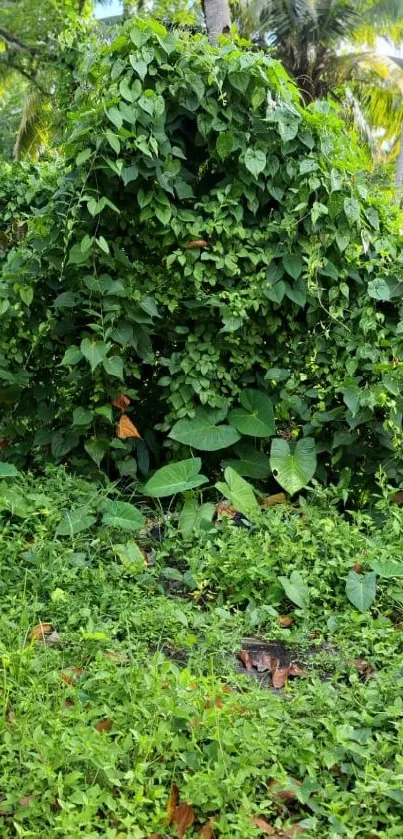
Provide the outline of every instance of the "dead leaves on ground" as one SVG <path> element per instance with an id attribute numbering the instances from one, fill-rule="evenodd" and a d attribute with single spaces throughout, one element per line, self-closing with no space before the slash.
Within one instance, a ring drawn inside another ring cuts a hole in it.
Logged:
<path id="1" fill-rule="evenodd" d="M 167 813 L 165 821 L 167 826 L 173 825 L 176 828 L 178 839 L 183 839 L 185 834 L 194 824 L 196 816 L 192 806 L 185 802 L 180 801 L 179 789 L 175 783 L 172 783 L 171 789 L 167 805 Z M 208 823 L 199 828 L 197 834 L 204 839 L 213 839 L 214 833 L 213 829 L 214 825 L 214 819 L 210 819 Z M 155 839 L 159 839 L 159 834 L 153 834 Z M 153 837 L 148 838 L 153 839 Z"/>
<path id="2" fill-rule="evenodd" d="M 295 662 L 291 662 L 286 665 L 281 664 L 278 658 L 271 655 L 263 650 L 256 653 L 250 654 L 247 650 L 243 649 L 237 654 L 237 658 L 241 661 L 246 670 L 256 669 L 258 673 L 263 673 L 267 672 L 271 674 L 272 685 L 274 689 L 279 689 L 283 688 L 287 681 L 289 676 L 294 677 L 307 677 L 308 671 Z"/>
<path id="3" fill-rule="evenodd" d="M 294 839 L 294 837 L 300 836 L 304 833 L 304 829 L 299 824 L 295 824 L 283 830 L 275 828 L 271 825 L 263 818 L 259 817 L 252 818 L 252 823 L 263 833 L 267 836 L 270 836 L 274 839 Z"/>
<path id="4" fill-rule="evenodd" d="M 128 396 L 120 392 L 112 401 L 112 405 L 120 410 L 124 413 L 126 409 L 130 404 L 131 400 Z"/>
<path id="5" fill-rule="evenodd" d="M 41 623 L 33 627 L 28 636 L 30 641 L 43 644 L 47 646 L 60 646 L 62 640 L 60 635 L 51 623 Z"/>

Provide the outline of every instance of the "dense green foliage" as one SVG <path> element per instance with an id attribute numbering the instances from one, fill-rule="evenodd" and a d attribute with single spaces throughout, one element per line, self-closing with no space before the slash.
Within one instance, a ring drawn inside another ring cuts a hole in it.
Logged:
<path id="1" fill-rule="evenodd" d="M 158 457 L 156 430 L 162 440 L 175 422 L 169 446 L 181 446 L 179 454 L 188 458 L 188 444 L 229 459 L 257 460 L 274 433 L 288 441 L 304 436 L 320 457 L 318 477 L 331 479 L 343 466 L 368 475 L 382 462 L 390 478 L 401 481 L 402 401 L 400 396 L 402 341 L 400 310 L 402 272 L 398 216 L 381 198 L 371 195 L 357 172 L 359 154 L 336 118 L 322 107 L 303 108 L 281 66 L 269 57 L 227 45 L 212 50 L 203 38 L 168 33 L 158 24 L 129 22 L 111 43 L 90 46 L 82 59 L 68 145 L 68 168 L 47 208 L 34 218 L 22 247 L 11 249 L 3 263 L 0 289 L 2 322 L 0 342 L 2 387 L 2 436 L 13 441 L 5 453 L 21 464 L 24 458 L 66 460 L 83 465 L 83 446 L 98 466 L 117 460 L 121 474 L 135 474 L 137 457 L 142 473 L 149 472 L 149 456 Z M 133 400 L 128 412 L 144 439 L 116 439 L 114 424 L 120 413 L 110 402 L 122 390 Z M 200 427 L 214 430 L 214 444 L 200 437 Z M 195 425 L 186 423 L 200 404 L 215 410 L 196 413 Z M 276 443 L 276 455 L 293 456 Z M 212 467 L 218 456 L 207 455 Z"/>
<path id="2" fill-rule="evenodd" d="M 261 835 L 250 819 L 259 816 L 278 829 L 298 824 L 314 839 L 369 837 L 375 830 L 380 839 L 397 839 L 401 832 L 401 722 L 400 605 L 391 597 L 402 581 L 383 578 L 373 610 L 361 613 L 347 603 L 340 580 L 359 559 L 365 569 L 388 543 L 391 555 L 402 555 L 402 513 L 379 504 L 385 518 L 381 530 L 363 514 L 349 525 L 327 503 L 302 509 L 276 508 L 268 510 L 254 534 L 225 521 L 185 550 L 174 519 L 165 522 L 165 531 L 139 531 L 138 542 L 149 550 L 148 566 L 134 558 L 131 533 L 93 519 L 86 529 L 71 536 L 59 532 L 65 511 L 86 507 L 98 516 L 114 488 L 70 478 L 62 468 L 49 470 L 43 479 L 0 479 L 0 648 L 2 675 L 0 833 L 6 839 L 26 834 L 47 839 L 56 835 L 143 839 L 155 831 L 165 836 L 178 835 L 165 821 L 171 782 L 178 784 L 181 798 L 194 808 L 197 828 L 214 818 L 216 839 L 249 839 Z M 245 636 L 257 633 L 287 643 L 308 670 L 307 677 L 293 680 L 277 695 L 257 680 L 235 673 L 235 656 Z M 308 609 L 295 608 L 275 578 L 294 572 L 304 575 L 312 592 Z M 58 634 L 46 643 L 29 638 L 32 628 L 50 621 Z M 294 792 L 286 801 L 277 798 L 272 783 Z M 277 615 L 293 617 L 292 629 L 281 629 Z M 31 508 L 28 515 L 14 502 L 17 495 Z M 357 668 L 361 667 L 377 671 L 367 681 Z M 106 721 L 106 731 L 94 728 Z"/>

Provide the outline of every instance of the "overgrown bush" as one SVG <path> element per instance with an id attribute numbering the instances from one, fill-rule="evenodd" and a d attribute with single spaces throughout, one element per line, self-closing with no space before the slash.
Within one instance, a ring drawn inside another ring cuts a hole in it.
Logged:
<path id="1" fill-rule="evenodd" d="M 23 245 L 8 251 L 1 279 L 2 437 L 11 441 L 3 455 L 18 461 L 51 459 L 83 465 L 84 450 L 98 466 L 109 468 L 115 461 L 121 474 L 147 473 L 158 461 L 158 446 L 176 421 L 191 418 L 200 404 L 215 411 L 196 415 L 191 447 L 212 450 L 200 437 L 200 427 L 215 427 L 243 397 L 242 409 L 259 420 L 259 410 L 245 409 L 245 388 L 260 392 L 272 401 L 279 438 L 314 440 L 319 460 L 317 476 L 326 481 L 345 467 L 359 476 L 373 472 L 381 462 L 390 478 L 399 483 L 402 475 L 402 344 L 401 297 L 403 281 L 398 212 L 370 193 L 359 175 L 361 161 L 353 139 L 325 106 L 301 107 L 296 93 L 280 64 L 261 52 L 249 52 L 227 42 L 215 50 L 203 39 L 166 31 L 160 24 L 129 21 L 110 43 L 89 48 L 76 72 L 79 85 L 71 115 L 66 174 L 44 214 L 33 220 Z M 260 435 L 230 423 L 235 435 L 224 431 L 225 450 L 218 457 L 256 461 L 264 453 L 275 426 Z M 121 391 L 132 400 L 127 413 L 143 438 L 116 436 L 115 425 L 121 409 L 110 404 Z M 218 466 L 217 455 L 207 456 L 213 472 Z M 243 468 L 244 475 L 264 477 L 255 471 Z"/>

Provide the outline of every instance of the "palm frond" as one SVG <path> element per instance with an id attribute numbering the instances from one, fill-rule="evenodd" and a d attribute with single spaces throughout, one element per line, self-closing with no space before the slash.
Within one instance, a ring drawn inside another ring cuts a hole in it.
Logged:
<path id="1" fill-rule="evenodd" d="M 17 161 L 26 156 L 37 158 L 46 147 L 48 139 L 49 129 L 49 103 L 38 90 L 30 91 L 27 93 L 24 101 L 22 115 L 13 150 L 14 157 Z"/>

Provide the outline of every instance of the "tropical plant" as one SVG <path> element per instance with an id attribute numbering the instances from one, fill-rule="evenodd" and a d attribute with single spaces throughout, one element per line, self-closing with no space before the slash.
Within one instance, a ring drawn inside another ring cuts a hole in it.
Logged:
<path id="1" fill-rule="evenodd" d="M 123 476 L 148 475 L 166 456 L 187 462 L 194 449 L 203 453 L 203 473 L 215 480 L 221 461 L 244 477 L 265 481 L 272 471 L 287 492 L 294 492 L 315 476 L 327 481 L 344 467 L 369 478 L 381 461 L 391 479 L 401 481 L 401 358 L 403 353 L 400 305 L 402 274 L 398 215 L 385 200 L 369 192 L 358 171 L 361 161 L 353 140 L 336 116 L 320 107 L 301 108 L 296 91 L 279 63 L 262 52 L 210 47 L 205 39 L 171 32 L 153 22 L 128 22 L 114 41 L 83 52 L 68 149 L 67 169 L 49 203 L 30 222 L 28 235 L 20 246 L 7 248 L 0 283 L 2 411 L 3 459 L 33 464 L 51 459 L 86 468 L 89 462 Z M 199 482 L 200 468 L 187 475 Z"/>

